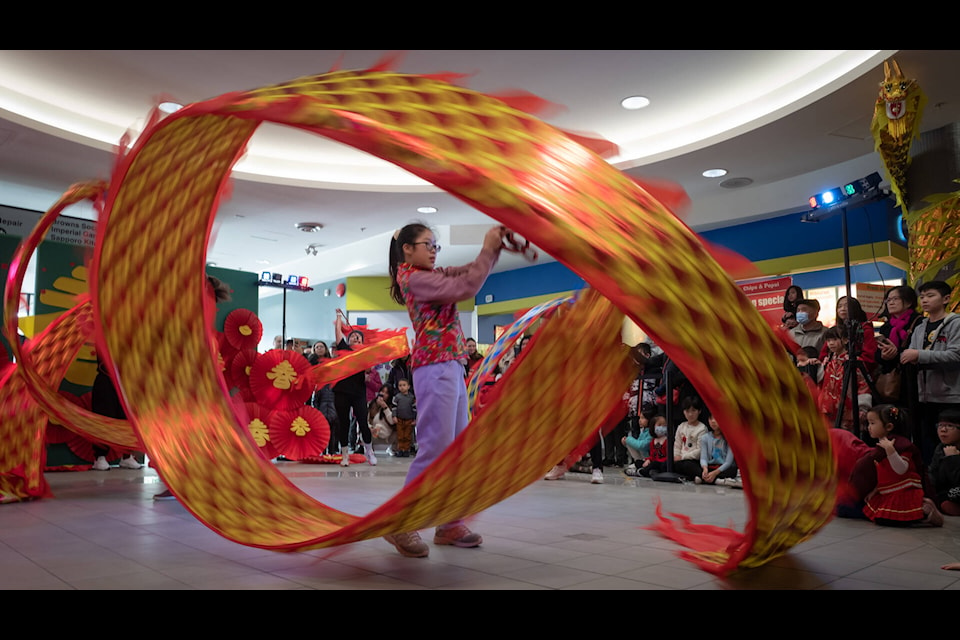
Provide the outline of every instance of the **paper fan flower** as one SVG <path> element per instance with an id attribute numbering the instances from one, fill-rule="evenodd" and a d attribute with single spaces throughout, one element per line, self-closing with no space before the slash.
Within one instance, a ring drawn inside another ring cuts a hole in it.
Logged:
<path id="1" fill-rule="evenodd" d="M 58 444 L 67 443 L 77 436 L 76 432 L 56 422 L 51 417 L 44 432 L 45 441 L 49 444 Z M 87 392 L 79 396 L 68 391 L 59 389 L 58 393 L 78 406 L 91 412 L 92 407 L 92 393 Z"/>
<path id="2" fill-rule="evenodd" d="M 308 360 L 299 352 L 288 350 L 271 350 L 258 356 L 251 368 L 249 384 L 257 402 L 268 408 L 279 411 L 291 411 L 303 406 L 311 396 L 314 385 L 309 378 L 308 372 L 311 366 Z"/>
<path id="3" fill-rule="evenodd" d="M 68 449 L 79 458 L 86 461 L 94 462 L 95 458 L 93 446 L 93 442 L 82 436 L 76 433 L 72 433 L 72 435 L 66 442 Z M 105 457 L 109 461 L 115 460 L 121 457 L 123 452 L 109 444 L 103 444 L 102 446 L 109 450 Z"/>
<path id="4" fill-rule="evenodd" d="M 258 317 L 249 309 L 238 308 L 230 312 L 224 320 L 224 334 L 231 345 L 237 350 L 256 349 L 262 337 L 262 325 Z"/>
<path id="5" fill-rule="evenodd" d="M 230 344 L 224 332 L 215 332 L 218 349 L 218 365 L 229 387 L 236 386 L 232 379 L 230 367 L 233 358 L 238 350 Z"/>
<path id="6" fill-rule="evenodd" d="M 250 389 L 250 376 L 252 369 L 254 363 L 260 354 L 254 349 L 237 351 L 229 365 L 230 377 L 234 385 L 241 390 Z"/>
<path id="7" fill-rule="evenodd" d="M 319 410 L 307 405 L 303 405 L 292 411 L 274 411 L 269 424 L 270 439 L 279 453 L 291 460 L 314 458 L 322 454 L 330 438 L 329 424 Z"/>
<path id="8" fill-rule="evenodd" d="M 45 440 L 46 444 L 59 444 L 69 442 L 76 434 L 60 424 L 49 422 L 44 432 Z"/>
<path id="9" fill-rule="evenodd" d="M 260 452 L 266 459 L 271 460 L 278 456 L 278 452 L 271 439 L 270 434 L 269 426 L 272 416 L 269 410 L 254 402 L 244 403 L 248 416 L 247 426 Z"/>

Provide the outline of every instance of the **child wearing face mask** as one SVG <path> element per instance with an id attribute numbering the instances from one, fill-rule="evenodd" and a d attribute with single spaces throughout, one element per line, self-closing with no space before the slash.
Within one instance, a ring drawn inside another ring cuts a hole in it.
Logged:
<path id="1" fill-rule="evenodd" d="M 668 460 L 668 442 L 667 421 L 665 416 L 661 415 L 657 415 L 652 419 L 653 425 L 654 436 L 649 445 L 649 455 L 644 461 L 639 470 L 639 475 L 650 478 L 661 472 L 666 471 L 666 467 Z"/>

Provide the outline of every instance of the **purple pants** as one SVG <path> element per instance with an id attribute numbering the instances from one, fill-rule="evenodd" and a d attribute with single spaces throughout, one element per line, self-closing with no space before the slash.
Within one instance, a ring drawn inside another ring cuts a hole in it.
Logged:
<path id="1" fill-rule="evenodd" d="M 405 483 L 409 483 L 438 458 L 443 452 L 468 425 L 469 417 L 466 386 L 464 376 L 464 367 L 458 360 L 422 366 L 413 370 L 414 387 L 417 391 L 417 453 L 409 469 Z M 443 526 L 451 526 L 461 523 L 457 520 Z"/>

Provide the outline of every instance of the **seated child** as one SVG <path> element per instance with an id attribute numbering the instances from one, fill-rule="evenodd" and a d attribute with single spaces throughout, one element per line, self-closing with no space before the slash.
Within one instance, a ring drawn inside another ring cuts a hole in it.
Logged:
<path id="1" fill-rule="evenodd" d="M 865 456 L 856 463 L 851 479 L 856 484 L 858 474 L 876 473 L 876 484 L 864 498 L 864 513 L 874 524 L 889 526 L 908 526 L 912 525 L 943 526 L 943 516 L 932 500 L 926 497 L 924 485 L 926 471 L 920 451 L 905 434 L 910 432 L 905 410 L 888 403 L 870 408 L 867 412 L 867 427 L 871 437 L 877 439 L 878 443 L 872 455 Z"/>
<path id="2" fill-rule="evenodd" d="M 649 456 L 649 446 L 653 436 L 653 425 L 651 421 L 656 413 L 656 407 L 652 405 L 644 405 L 637 417 L 637 423 L 638 431 L 629 433 L 621 439 L 621 443 L 626 449 L 633 462 L 624 469 L 625 474 L 632 477 L 637 477 L 639 468 Z"/>
<path id="3" fill-rule="evenodd" d="M 940 442 L 934 451 L 929 468 L 929 474 L 933 492 L 936 496 L 935 503 L 944 514 L 952 516 L 960 516 L 960 409 L 945 409 L 940 412 L 937 427 L 937 431 Z"/>
<path id="4" fill-rule="evenodd" d="M 656 415 L 653 420 L 653 438 L 649 444 L 649 454 L 642 464 L 638 471 L 639 476 L 651 478 L 661 472 L 666 471 L 666 467 L 668 460 L 668 431 L 666 417 L 662 415 Z"/>
<path id="5" fill-rule="evenodd" d="M 738 470 L 734 457 L 733 452 L 721 431 L 717 420 L 712 414 L 708 420 L 710 430 L 701 437 L 700 463 L 702 471 L 702 475 L 695 478 L 696 484 L 728 484 L 728 479 L 736 481 Z"/>
<path id="6" fill-rule="evenodd" d="M 693 481 L 701 475 L 700 458 L 702 437 L 707 431 L 706 425 L 700 421 L 701 405 L 698 398 L 687 396 L 683 401 L 681 405 L 685 419 L 676 429 L 674 440 L 673 461 L 672 471 L 688 480 Z"/>

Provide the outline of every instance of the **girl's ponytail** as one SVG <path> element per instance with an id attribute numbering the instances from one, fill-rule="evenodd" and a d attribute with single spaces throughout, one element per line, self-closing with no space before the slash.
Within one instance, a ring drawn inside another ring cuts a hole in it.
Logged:
<path id="1" fill-rule="evenodd" d="M 405 304 L 404 297 L 397 279 L 399 266 L 404 261 L 403 244 L 411 244 L 416 241 L 416 237 L 425 231 L 429 231 L 429 227 L 421 223 L 411 223 L 397 230 L 392 237 L 389 249 L 388 264 L 391 281 L 390 288 L 390 294 L 392 299 L 399 304 Z"/>

